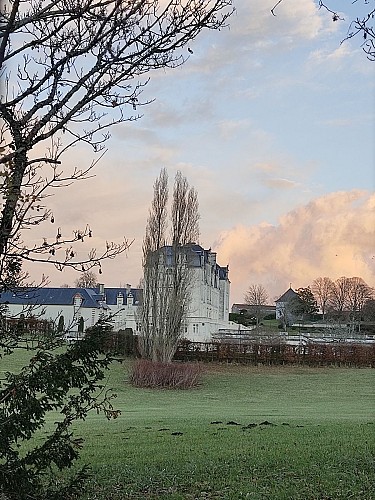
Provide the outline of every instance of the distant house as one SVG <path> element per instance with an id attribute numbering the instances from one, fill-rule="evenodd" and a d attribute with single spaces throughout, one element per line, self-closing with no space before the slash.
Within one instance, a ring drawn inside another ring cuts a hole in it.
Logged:
<path id="1" fill-rule="evenodd" d="M 284 326 L 288 326 L 294 323 L 295 317 L 292 312 L 291 308 L 291 304 L 297 297 L 298 299 L 298 294 L 291 288 L 290 288 L 275 301 L 276 305 L 276 319 L 280 320 L 284 325 Z"/>

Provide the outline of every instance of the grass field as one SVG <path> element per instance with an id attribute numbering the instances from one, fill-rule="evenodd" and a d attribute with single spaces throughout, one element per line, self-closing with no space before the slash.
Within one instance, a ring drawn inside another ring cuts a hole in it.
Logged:
<path id="1" fill-rule="evenodd" d="M 153 498 L 188 499 L 199 498 L 236 499 L 242 498 L 265 499 L 375 499 L 375 458 L 375 374 L 374 370 L 286 368 L 208 365 L 201 388 L 189 391 L 159 391 L 135 389 L 126 384 L 127 366 L 114 366 L 108 383 L 118 391 L 117 406 L 122 412 L 120 419 L 105 424 L 100 416 L 94 416 L 79 428 L 88 441 L 82 457 L 92 464 L 96 475 L 86 498 Z"/>
<path id="2" fill-rule="evenodd" d="M 200 388 L 187 391 L 154 390 L 133 388 L 127 382 L 129 361 L 112 365 L 107 383 L 118 395 L 115 405 L 122 413 L 117 420 L 107 422 L 102 415 L 92 415 L 85 421 L 76 425 L 76 432 L 86 440 L 80 463 L 90 463 L 94 471 L 84 499 L 242 499 L 375 499 L 375 370 L 361 369 L 286 367 L 257 367 L 229 365 L 207 365 Z"/>

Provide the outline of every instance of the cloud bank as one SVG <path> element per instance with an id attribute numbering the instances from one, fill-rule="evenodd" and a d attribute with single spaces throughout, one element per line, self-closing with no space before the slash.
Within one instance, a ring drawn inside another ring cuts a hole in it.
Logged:
<path id="1" fill-rule="evenodd" d="M 221 262 L 229 262 L 232 285 L 232 302 L 241 302 L 248 286 L 253 283 L 262 283 L 268 290 L 271 299 L 283 293 L 291 283 L 294 288 L 308 286 L 317 276 L 328 276 L 334 279 L 340 276 L 362 276 L 370 286 L 375 286 L 375 195 L 364 191 L 354 190 L 347 192 L 337 192 L 318 198 L 303 206 L 298 207 L 280 218 L 278 225 L 262 224 L 248 227 L 241 225 L 221 234 L 217 250 Z"/>

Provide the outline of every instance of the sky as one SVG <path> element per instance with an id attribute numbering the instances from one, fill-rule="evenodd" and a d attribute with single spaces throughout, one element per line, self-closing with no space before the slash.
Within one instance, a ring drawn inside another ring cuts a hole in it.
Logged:
<path id="1" fill-rule="evenodd" d="M 143 117 L 136 122 L 125 122 L 112 129 L 106 153 L 95 168 L 95 177 L 57 191 L 48 201 L 56 222 L 66 233 L 89 223 L 93 231 L 90 247 L 104 248 L 106 240 L 120 242 L 124 237 L 134 241 L 125 255 L 104 263 L 98 280 L 107 286 L 138 285 L 141 275 L 141 248 L 155 180 L 162 168 L 166 168 L 172 185 L 175 174 L 179 169 L 198 192 L 200 208 L 200 244 L 217 252 L 218 264 L 229 267 L 232 303 L 242 302 L 247 288 L 256 282 L 266 287 L 270 304 L 291 285 L 294 289 L 307 286 L 317 277 L 361 276 L 370 286 L 375 286 L 375 63 L 368 60 L 360 47 L 361 40 L 357 38 L 341 43 L 347 32 L 350 19 L 363 10 L 362 2 L 331 0 L 332 9 L 339 8 L 343 21 L 332 22 L 332 16 L 311 0 L 284 0 L 277 8 L 275 17 L 271 13 L 275 0 L 234 0 L 236 12 L 230 19 L 228 28 L 202 34 L 189 46 L 193 52 L 182 67 L 152 73 L 143 97 L 154 101 L 142 109 Z M 32 278 L 38 280 L 42 273 L 49 276 L 50 286 L 73 285 L 78 276 L 71 270 L 59 271 L 34 264 L 27 268 Z M 77 147 L 68 155 L 67 166 L 86 167 L 94 156 L 82 147 Z M 49 237 L 56 232 L 51 224 L 40 227 L 33 237 Z M 79 252 L 87 251 L 86 241 Z"/>

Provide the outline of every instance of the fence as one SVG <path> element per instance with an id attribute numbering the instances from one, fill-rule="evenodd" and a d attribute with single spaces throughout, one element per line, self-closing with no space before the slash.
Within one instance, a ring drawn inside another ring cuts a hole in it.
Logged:
<path id="1" fill-rule="evenodd" d="M 290 345 L 283 343 L 261 344 L 255 343 L 241 344 L 215 342 L 211 343 L 185 342 L 178 346 L 174 359 L 184 361 L 213 361 L 271 365 L 296 364 L 302 364 L 312 366 L 318 366 L 333 365 L 342 366 L 375 367 L 375 344 L 336 343 L 336 344 L 313 343 L 305 345 Z"/>
<path id="2" fill-rule="evenodd" d="M 312 342 L 300 343 L 293 345 L 277 340 L 270 342 L 246 342 L 241 343 L 227 342 L 192 342 L 184 340 L 178 346 L 174 359 L 181 361 L 221 362 L 229 362 L 270 365 L 299 364 L 314 366 L 325 366 L 330 365 L 364 367 L 375 367 L 375 343 L 337 342 L 326 343 Z M 137 337 L 132 334 L 131 330 L 110 333 L 103 337 L 103 348 L 107 351 L 114 352 L 120 355 L 133 356 L 139 356 Z"/>

